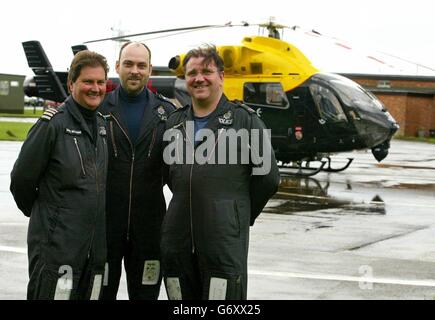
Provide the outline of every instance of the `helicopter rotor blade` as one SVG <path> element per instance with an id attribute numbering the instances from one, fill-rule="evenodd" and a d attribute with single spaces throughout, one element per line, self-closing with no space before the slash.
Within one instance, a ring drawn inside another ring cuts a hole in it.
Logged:
<path id="1" fill-rule="evenodd" d="M 179 31 L 196 30 L 210 28 L 221 28 L 225 27 L 242 26 L 247 26 L 250 24 L 244 23 L 240 25 L 234 25 L 229 22 L 229 23 L 221 25 L 207 25 L 197 26 L 178 28 L 169 29 L 152 31 L 133 34 L 123 35 L 112 37 L 87 41 L 84 42 L 85 44 L 112 40 L 119 40 L 130 37 L 134 37 L 138 36 L 155 34 L 162 33 L 175 32 Z"/>
<path id="2" fill-rule="evenodd" d="M 401 70 L 400 63 L 404 64 L 403 63 L 416 66 L 417 68 L 421 68 L 432 71 L 435 71 L 435 68 L 432 66 L 425 65 L 421 63 L 404 58 L 387 52 L 374 49 L 366 49 L 362 48 L 356 44 L 352 44 L 352 41 L 350 41 L 338 38 L 337 37 L 325 34 L 314 29 L 309 30 L 296 27 L 292 30 L 296 31 L 297 28 L 301 31 L 308 35 L 313 36 L 324 39 L 328 41 L 332 44 L 341 48 L 343 48 L 349 51 L 353 50 L 359 52 L 360 56 L 387 67 L 393 69 L 395 69 L 400 72 Z"/>

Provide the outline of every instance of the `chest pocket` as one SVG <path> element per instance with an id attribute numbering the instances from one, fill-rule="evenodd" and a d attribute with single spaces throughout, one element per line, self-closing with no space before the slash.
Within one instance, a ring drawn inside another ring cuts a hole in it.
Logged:
<path id="1" fill-rule="evenodd" d="M 65 172 L 63 178 L 70 183 L 74 184 L 77 179 L 84 179 L 88 174 L 89 168 L 86 167 L 86 163 L 89 163 L 88 159 L 92 150 L 89 150 L 87 140 L 84 133 L 80 130 L 76 129 L 72 129 L 66 128 L 64 136 L 65 144 L 65 153 L 66 157 L 62 161 Z"/>

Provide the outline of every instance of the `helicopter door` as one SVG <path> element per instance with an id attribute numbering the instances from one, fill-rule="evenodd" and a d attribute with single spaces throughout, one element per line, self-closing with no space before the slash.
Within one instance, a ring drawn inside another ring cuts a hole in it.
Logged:
<path id="1" fill-rule="evenodd" d="M 349 124 L 340 102 L 336 95 L 329 89 L 316 83 L 310 84 L 309 89 L 316 108 L 320 117 L 318 121 L 324 130 L 324 135 L 320 136 L 318 142 L 320 145 L 325 139 L 331 142 L 332 137 L 335 143 L 343 143 L 343 139 L 349 135 Z"/>
<path id="2" fill-rule="evenodd" d="M 319 115 L 316 109 L 312 107 L 312 102 L 310 99 L 309 89 L 305 86 L 300 86 L 288 92 L 288 98 L 292 103 L 292 116 L 291 114 L 292 123 L 288 130 L 288 136 L 290 139 L 290 145 L 294 148 L 298 149 L 304 145 L 309 145 L 308 151 L 314 151 L 315 143 L 318 136 L 323 134 L 323 130 L 319 130 L 319 122 L 318 124 Z"/>
<path id="3" fill-rule="evenodd" d="M 254 109 L 265 124 L 267 128 L 272 129 L 272 143 L 275 150 L 285 148 L 288 143 L 288 134 L 290 105 L 280 82 L 246 82 L 244 84 L 243 97 L 244 103 Z"/>

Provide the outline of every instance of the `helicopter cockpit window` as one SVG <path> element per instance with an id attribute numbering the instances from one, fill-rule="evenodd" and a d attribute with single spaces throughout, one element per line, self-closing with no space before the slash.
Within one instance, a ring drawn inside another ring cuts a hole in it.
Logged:
<path id="1" fill-rule="evenodd" d="M 244 83 L 244 102 L 251 105 L 264 107 L 287 108 L 289 104 L 288 100 L 282 87 L 281 83 Z"/>
<path id="2" fill-rule="evenodd" d="M 359 85 L 352 82 L 347 79 L 339 79 L 335 80 L 330 81 L 336 88 L 340 96 L 345 104 L 352 105 L 356 105 L 363 109 L 370 111 L 374 108 L 381 110 L 384 108 L 377 98 L 376 98 L 369 92 L 363 88 Z"/>
<path id="3" fill-rule="evenodd" d="M 347 121 L 346 115 L 344 113 L 341 105 L 337 97 L 327 88 L 321 86 L 317 84 L 313 84 L 309 86 L 314 102 L 319 112 L 320 117 L 325 120 L 335 122 L 343 121 Z"/>

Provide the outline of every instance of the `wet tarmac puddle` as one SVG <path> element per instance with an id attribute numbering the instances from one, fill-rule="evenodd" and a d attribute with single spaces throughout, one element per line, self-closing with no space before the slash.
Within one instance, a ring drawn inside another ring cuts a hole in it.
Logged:
<path id="1" fill-rule="evenodd" d="M 332 214 L 337 215 L 386 215 L 385 205 L 382 199 L 379 195 L 374 196 L 372 200 L 368 203 L 362 202 L 357 202 L 347 199 L 342 199 L 328 195 L 329 182 L 321 183 L 317 180 L 313 178 L 295 178 L 286 177 L 281 179 L 281 183 L 277 192 L 263 212 L 269 213 L 290 215 L 299 212 L 308 212 L 325 210 L 324 214 L 328 215 Z M 353 188 L 348 183 L 347 187 L 350 191 Z M 331 211 L 325 209 L 333 209 L 338 208 L 343 209 Z"/>
<path id="2" fill-rule="evenodd" d="M 405 183 L 401 183 L 397 185 L 396 184 L 395 188 L 402 189 L 406 189 L 423 190 L 434 190 L 435 192 L 435 183 L 433 184 L 419 184 Z"/>
<path id="3" fill-rule="evenodd" d="M 395 168 L 408 169 L 427 170 L 435 170 L 435 168 L 432 166 L 416 166 L 406 165 L 388 164 L 379 163 L 375 165 L 377 166 L 375 167 L 382 168 Z M 426 162 L 429 160 L 425 159 L 424 158 L 424 162 Z M 430 159 L 431 162 L 434 159 Z"/>

